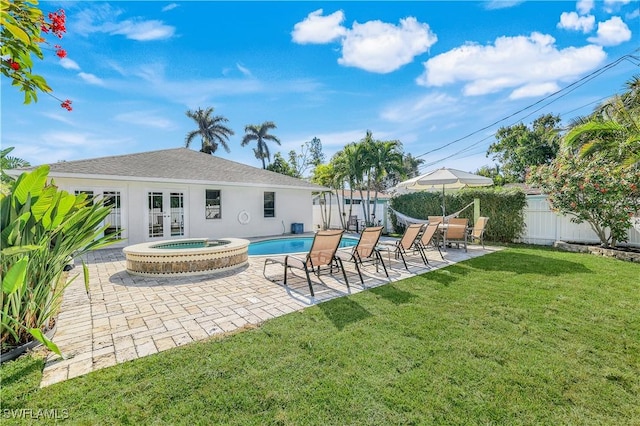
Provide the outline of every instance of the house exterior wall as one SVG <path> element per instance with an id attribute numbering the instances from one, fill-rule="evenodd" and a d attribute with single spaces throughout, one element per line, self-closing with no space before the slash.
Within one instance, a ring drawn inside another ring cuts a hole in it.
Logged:
<path id="1" fill-rule="evenodd" d="M 117 246 L 125 246 L 150 241 L 177 238 L 193 238 L 202 237 L 213 238 L 236 237 L 241 238 L 276 235 L 291 233 L 291 223 L 302 223 L 306 232 L 312 229 L 312 195 L 311 190 L 287 188 L 278 188 L 221 184 L 164 183 L 145 181 L 82 179 L 64 177 L 54 177 L 56 184 L 62 189 L 72 193 L 76 191 L 93 191 L 96 196 L 105 191 L 118 191 L 120 195 L 120 212 L 122 223 L 124 241 Z M 184 236 L 148 238 L 150 217 L 148 210 L 148 194 L 150 192 L 182 192 L 184 197 Z M 205 219 L 205 194 L 207 189 L 221 190 L 221 219 Z M 275 192 L 275 218 L 264 218 L 264 191 Z M 244 224 L 239 220 L 239 214 L 245 210 L 248 214 L 249 222 Z"/>

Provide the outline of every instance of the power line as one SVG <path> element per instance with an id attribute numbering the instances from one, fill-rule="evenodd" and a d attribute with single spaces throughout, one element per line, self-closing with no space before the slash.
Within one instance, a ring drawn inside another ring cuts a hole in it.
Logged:
<path id="1" fill-rule="evenodd" d="M 575 90 L 626 60 L 637 66 L 640 66 L 640 58 L 636 57 L 631 54 L 627 54 L 570 84 L 567 86 L 503 118 L 489 125 L 468 134 L 462 137 L 414 157 L 418 158 L 443 149 L 453 144 L 461 141 L 482 131 L 490 128 L 501 122 L 513 117 L 561 93 L 561 95 L 522 117 L 519 120 L 530 116 L 560 99 L 566 96 Z M 494 136 L 496 132 L 462 149 L 442 158 L 420 166 L 421 170 L 463 153 Z M 598 103 L 610 97 L 606 96 L 599 99 L 559 115 L 562 116 L 596 103 Z M 637 48 L 634 52 L 639 51 Z M 634 60 L 638 60 L 637 64 Z"/>
<path id="2" fill-rule="evenodd" d="M 550 94 L 535 102 L 513 113 L 490 124 L 452 141 L 430 150 L 422 154 L 415 156 L 415 158 L 419 158 L 434 152 L 438 151 L 488 129 L 521 113 L 565 91 L 570 93 L 595 78 L 626 60 L 635 65 L 640 65 L 633 62 L 633 59 L 637 60 L 639 59 L 631 54 L 640 51 L 640 49 L 637 49 L 633 52 L 623 56 L 614 61 L 609 63 L 559 90 Z M 533 112 L 534 113 L 567 95 L 563 95 L 549 102 L 539 109 Z"/>

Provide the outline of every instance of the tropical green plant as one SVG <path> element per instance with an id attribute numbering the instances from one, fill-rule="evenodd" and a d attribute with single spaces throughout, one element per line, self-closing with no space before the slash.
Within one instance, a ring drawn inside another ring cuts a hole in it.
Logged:
<path id="1" fill-rule="evenodd" d="M 406 178 L 404 160 L 402 150 L 402 144 L 398 141 L 394 140 L 390 141 L 382 141 L 376 140 L 368 144 L 368 164 L 370 168 L 368 174 L 367 186 L 368 192 L 367 205 L 370 206 L 369 199 L 369 195 L 372 189 L 374 192 L 373 206 L 377 205 L 379 192 L 387 189 L 383 184 L 386 177 L 391 173 L 398 175 L 403 179 Z"/>
<path id="2" fill-rule="evenodd" d="M 459 211 L 478 198 L 480 206 L 480 215 L 490 218 L 485 234 L 485 240 L 501 242 L 513 242 L 520 237 L 525 229 L 524 212 L 527 203 L 525 193 L 519 188 L 512 188 L 499 187 L 495 188 L 467 188 L 457 191 L 445 192 L 445 203 L 449 211 Z M 431 215 L 442 215 L 442 193 L 436 192 L 423 191 L 395 196 L 390 200 L 390 206 L 394 210 L 418 219 L 426 219 Z M 474 222 L 474 210 L 469 208 L 460 213 L 459 217 L 469 219 L 470 224 Z M 399 224 L 395 215 L 391 212 L 391 220 L 396 231 L 401 231 L 404 227 Z"/>
<path id="3" fill-rule="evenodd" d="M 628 240 L 628 231 L 631 226 L 630 219 L 640 211 L 640 170 L 628 168 L 619 168 L 619 163 L 602 155 L 594 154 L 587 157 L 579 156 L 568 150 L 557 157 L 551 165 L 537 167 L 528 180 L 538 186 L 547 194 L 552 209 L 564 215 L 572 216 L 572 222 L 578 223 L 587 222 L 599 238 L 602 245 L 606 247 Z"/>
<path id="4" fill-rule="evenodd" d="M 573 121 L 570 131 L 565 135 L 563 142 L 570 147 L 578 150 L 581 156 L 588 157 L 594 154 L 604 155 L 618 162 L 621 167 L 633 167 L 640 166 L 640 76 L 636 76 L 626 83 L 627 91 L 621 95 L 614 96 L 606 102 L 598 106 L 592 115 L 586 118 L 579 118 Z"/>
<path id="5" fill-rule="evenodd" d="M 20 158 L 12 157 L 8 155 L 15 147 L 10 147 L 0 150 L 0 193 L 8 194 L 10 190 L 10 183 L 15 179 L 9 175 L 4 171 L 11 169 L 30 166 L 29 162 Z"/>
<path id="6" fill-rule="evenodd" d="M 342 182 L 337 179 L 337 174 L 333 163 L 329 163 L 327 164 L 318 164 L 314 169 L 311 179 L 312 182 L 332 189 L 335 193 L 336 199 L 339 201 L 338 190 L 343 188 Z M 331 222 L 331 214 L 332 198 L 333 192 L 325 192 L 320 193 L 321 216 L 323 221 L 323 229 L 329 229 Z M 343 228 L 346 228 L 346 220 L 344 212 L 344 207 L 341 203 L 337 203 L 338 213 Z"/>
<path id="7" fill-rule="evenodd" d="M 58 189 L 53 182 L 47 182 L 49 167 L 45 165 L 20 175 L 14 183 L 8 195 L 0 195 L 0 212 L 1 246 L 0 277 L 2 281 L 0 335 L 0 343 L 3 351 L 37 338 L 56 353 L 60 353 L 56 345 L 44 336 L 44 332 L 50 325 L 59 309 L 64 290 L 77 276 L 68 279 L 63 276 L 64 269 L 71 259 L 93 249 L 103 247 L 118 240 L 118 234 L 105 235 L 104 231 L 110 226 L 103 223 L 112 208 L 104 206 L 106 199 L 89 199 L 86 194 L 73 195 Z M 88 290 L 88 271 L 83 263 L 84 280 Z"/>
<path id="8" fill-rule="evenodd" d="M 384 178 L 382 186 L 386 189 L 392 188 L 405 179 L 416 177 L 420 174 L 420 166 L 426 161 L 423 159 L 414 157 L 411 153 L 405 153 L 402 160 L 403 168 L 402 172 L 398 173 L 392 170 L 388 172 L 387 176 Z"/>
<path id="9" fill-rule="evenodd" d="M 272 171 L 278 173 L 289 176 L 299 178 L 301 177 L 297 172 L 295 168 L 282 156 L 280 152 L 277 152 L 274 156 L 273 162 L 266 166 L 266 170 Z"/>
<path id="10" fill-rule="evenodd" d="M 560 117 L 547 114 L 541 116 L 534 121 L 531 129 L 522 123 L 512 126 L 500 128 L 495 134 L 496 142 L 491 144 L 487 152 L 487 156 L 493 154 L 493 158 L 501 164 L 501 169 L 505 183 L 524 182 L 529 168 L 539 165 L 548 164 L 554 159 L 559 150 L 560 144 L 559 129 Z"/>
<path id="11" fill-rule="evenodd" d="M 484 165 L 478 169 L 473 173 L 477 175 L 491 178 L 493 181 L 495 186 L 503 186 L 505 183 L 505 179 L 500 170 L 500 166 L 498 165 L 491 167 L 487 165 Z"/>
<path id="12" fill-rule="evenodd" d="M 280 140 L 275 136 L 269 133 L 269 131 L 276 128 L 276 124 L 270 121 L 266 121 L 260 125 L 247 125 L 245 128 L 245 134 L 240 145 L 244 147 L 254 140 L 257 145 L 254 149 L 254 153 L 256 158 L 262 161 L 263 169 L 266 169 L 265 158 L 269 161 L 271 158 L 269 148 L 266 141 L 271 141 L 280 146 Z"/>
<path id="13" fill-rule="evenodd" d="M 311 167 L 315 167 L 324 162 L 324 155 L 322 151 L 322 147 L 321 140 L 315 136 L 312 140 L 304 142 L 301 146 L 299 153 L 292 149 L 289 153 L 289 164 L 294 171 L 295 169 L 296 177 L 303 177 L 306 171 Z"/>
<path id="14" fill-rule="evenodd" d="M 364 151 L 361 144 L 352 142 L 344 147 L 341 151 L 337 152 L 332 158 L 331 162 L 333 163 L 336 175 L 334 176 L 340 183 L 342 190 L 342 199 L 345 203 L 345 183 L 352 193 L 357 189 L 362 187 L 364 158 Z M 349 203 L 349 213 L 342 216 L 352 216 L 353 210 L 353 203 Z M 346 221 L 344 221 L 345 226 L 346 228 Z"/>
<path id="15" fill-rule="evenodd" d="M 198 124 L 198 129 L 188 132 L 185 139 L 185 146 L 188 148 L 193 140 L 196 136 L 201 136 L 201 147 L 200 152 L 210 154 L 214 154 L 220 145 L 224 148 L 226 152 L 231 152 L 227 142 L 230 136 L 234 135 L 234 131 L 225 125 L 228 119 L 223 116 L 213 116 L 214 107 L 209 107 L 204 110 L 200 108 L 194 111 L 190 110 L 186 112 L 187 117 L 191 118 Z"/>

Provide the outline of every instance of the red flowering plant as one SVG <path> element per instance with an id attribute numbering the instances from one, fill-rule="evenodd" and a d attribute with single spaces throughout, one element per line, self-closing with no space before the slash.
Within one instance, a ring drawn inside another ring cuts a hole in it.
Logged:
<path id="1" fill-rule="evenodd" d="M 620 168 L 620 164 L 601 155 L 595 155 L 589 158 L 580 157 L 570 152 L 563 152 L 549 165 L 539 166 L 530 173 L 528 182 L 538 186 L 547 194 L 552 209 L 560 214 L 573 216 L 571 221 L 577 223 L 587 222 L 598 236 L 603 247 L 615 246 L 620 242 L 625 242 L 628 238 L 628 231 L 632 225 L 630 219 L 640 212 L 640 168 Z"/>
<path id="2" fill-rule="evenodd" d="M 33 73 L 33 55 L 40 59 L 44 59 L 43 46 L 51 46 L 43 36 L 49 35 L 61 39 L 66 31 L 66 19 L 64 10 L 52 11 L 45 17 L 42 12 L 37 6 L 37 0 L 0 0 L 0 20 L 1 30 L 0 37 L 1 45 L 0 52 L 1 60 L 0 70 L 4 76 L 12 80 L 12 85 L 17 86 L 25 95 L 25 105 L 37 100 L 37 90 L 48 94 L 61 103 L 61 107 L 71 111 L 71 100 L 60 100 L 52 94 L 52 90 L 42 76 Z M 66 57 L 66 52 L 60 45 L 56 44 L 52 47 L 59 59 Z"/>

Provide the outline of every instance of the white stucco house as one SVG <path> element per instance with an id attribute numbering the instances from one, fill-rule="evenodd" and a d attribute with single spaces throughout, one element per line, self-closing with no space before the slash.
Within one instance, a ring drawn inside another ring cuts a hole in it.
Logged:
<path id="1" fill-rule="evenodd" d="M 327 189 L 302 180 L 184 148 L 178 148 L 74 161 L 66 161 L 50 164 L 50 176 L 59 188 L 72 193 L 86 192 L 95 197 L 108 197 L 114 212 L 105 220 L 112 225 L 107 232 L 114 232 L 121 229 L 124 240 L 120 246 L 167 239 L 206 237 L 210 238 L 271 236 L 292 232 L 292 224 L 302 224 L 304 231 L 312 231 L 313 217 L 312 193 Z M 300 225 L 295 226 L 296 231 L 300 231 Z"/>

